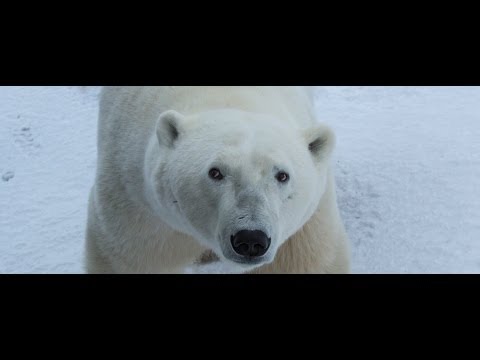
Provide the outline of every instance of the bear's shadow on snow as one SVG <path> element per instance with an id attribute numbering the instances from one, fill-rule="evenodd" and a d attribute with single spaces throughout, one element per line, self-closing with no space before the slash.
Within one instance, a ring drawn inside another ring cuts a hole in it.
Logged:
<path id="1" fill-rule="evenodd" d="M 348 235 L 351 242 L 354 247 L 361 245 L 364 240 L 371 240 L 376 237 L 377 223 L 382 220 L 381 214 L 377 211 L 372 209 L 378 208 L 376 205 L 381 197 L 370 183 L 359 180 L 362 178 L 348 170 L 352 169 L 348 165 L 338 160 L 335 171 L 337 189 L 337 199 L 340 212 Z"/>

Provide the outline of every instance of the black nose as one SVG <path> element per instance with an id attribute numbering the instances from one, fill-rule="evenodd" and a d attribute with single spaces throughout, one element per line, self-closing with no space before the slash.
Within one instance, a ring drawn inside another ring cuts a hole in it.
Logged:
<path id="1" fill-rule="evenodd" d="M 258 257 L 264 255 L 267 251 L 271 243 L 271 239 L 262 231 L 255 230 L 255 231 L 246 230 L 242 230 L 235 235 L 231 236 L 231 241 L 234 251 L 238 254 L 243 256 L 254 257 Z"/>

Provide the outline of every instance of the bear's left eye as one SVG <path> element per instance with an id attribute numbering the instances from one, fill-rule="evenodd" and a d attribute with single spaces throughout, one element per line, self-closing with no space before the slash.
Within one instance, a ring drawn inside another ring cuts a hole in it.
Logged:
<path id="1" fill-rule="evenodd" d="M 215 180 L 219 181 L 223 179 L 224 177 L 220 170 L 216 168 L 211 168 L 209 172 L 209 177 Z"/>
<path id="2" fill-rule="evenodd" d="M 290 178 L 288 173 L 282 171 L 277 173 L 276 178 L 279 182 L 284 183 L 288 182 L 289 178 Z"/>

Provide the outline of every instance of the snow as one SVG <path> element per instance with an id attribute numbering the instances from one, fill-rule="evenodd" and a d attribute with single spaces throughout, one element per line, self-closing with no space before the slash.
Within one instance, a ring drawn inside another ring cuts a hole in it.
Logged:
<path id="1" fill-rule="evenodd" d="M 318 117 L 333 127 L 338 137 L 335 159 L 339 205 L 352 245 L 352 269 L 354 273 L 480 273 L 480 87 L 318 87 L 315 94 Z M 0 87 L 0 217 L 0 273 L 83 273 L 83 247 L 89 190 L 94 180 L 96 156 L 96 129 L 99 87 Z M 189 269 L 188 272 L 223 272 L 222 266 L 214 265 L 201 270 Z"/>

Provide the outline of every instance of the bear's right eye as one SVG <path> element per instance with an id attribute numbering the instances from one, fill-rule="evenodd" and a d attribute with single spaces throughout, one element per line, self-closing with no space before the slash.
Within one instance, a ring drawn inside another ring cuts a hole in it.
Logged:
<path id="1" fill-rule="evenodd" d="M 281 171 L 277 173 L 276 178 L 280 183 L 284 183 L 288 182 L 290 177 L 288 173 Z"/>
<path id="2" fill-rule="evenodd" d="M 212 168 L 209 172 L 209 177 L 215 180 L 219 181 L 223 179 L 224 177 L 222 173 L 216 168 Z"/>

